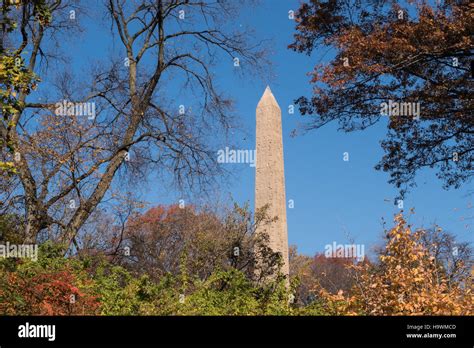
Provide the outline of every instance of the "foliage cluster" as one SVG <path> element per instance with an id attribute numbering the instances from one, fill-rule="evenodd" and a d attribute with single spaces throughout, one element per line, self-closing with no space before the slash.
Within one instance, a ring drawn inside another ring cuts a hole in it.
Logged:
<path id="1" fill-rule="evenodd" d="M 85 252 L 65 257 L 60 246 L 47 242 L 40 246 L 38 260 L 6 258 L 0 260 L 0 313 L 4 315 L 315 315 L 473 315 L 472 279 L 467 250 L 467 259 L 456 259 L 456 269 L 448 267 L 434 251 L 438 248 L 433 244 L 430 249 L 426 243 L 437 239 L 429 237 L 427 232 L 420 230 L 413 232 L 400 214 L 395 219 L 395 225 L 387 234 L 387 243 L 381 251 L 378 262 L 331 259 L 318 255 L 312 258 L 300 254 L 293 248 L 290 254 L 290 283 L 278 272 L 268 275 L 264 281 L 255 276 L 255 259 L 249 256 L 252 250 L 242 248 L 242 258 L 251 266 L 246 267 L 235 261 L 231 253 L 224 251 L 225 247 L 232 248 L 233 242 L 223 238 L 220 243 L 217 239 L 211 250 L 207 248 L 213 227 L 225 236 L 231 236 L 229 229 L 250 243 L 254 233 L 236 233 L 236 221 L 245 221 L 246 209 L 240 208 L 225 218 L 211 217 L 215 224 L 207 225 L 208 231 L 203 228 L 200 239 L 193 239 L 194 248 L 180 248 L 177 255 L 174 250 L 169 254 L 149 254 L 144 250 L 159 247 L 163 232 L 170 239 L 170 230 L 176 228 L 173 214 L 178 214 L 174 206 L 154 208 L 142 215 L 132 219 L 125 240 L 139 236 L 143 237 L 141 244 L 128 244 L 140 250 L 140 257 L 119 258 L 106 252 Z M 190 262 L 192 258 L 203 260 L 206 255 L 217 260 L 209 264 Z M 210 218 L 209 214 L 192 211 L 193 225 L 203 216 Z M 169 267 L 168 257 L 179 255 L 177 266 Z M 149 255 L 157 257 L 159 262 L 150 264 Z M 136 221 L 147 222 L 139 229 Z M 215 254 L 216 250 L 223 250 L 223 256 Z M 8 225 L 8 219 L 4 219 L 2 228 Z M 186 244 L 187 238 L 182 236 L 181 242 Z M 274 262 L 271 257 L 263 262 Z"/>

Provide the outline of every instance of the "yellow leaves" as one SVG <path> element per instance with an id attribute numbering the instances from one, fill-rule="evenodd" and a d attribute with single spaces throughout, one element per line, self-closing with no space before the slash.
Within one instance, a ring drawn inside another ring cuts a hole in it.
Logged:
<path id="1" fill-rule="evenodd" d="M 326 300 L 331 308 L 335 308 L 337 314 L 351 315 L 355 313 L 362 313 L 374 315 L 473 315 L 474 299 L 470 290 L 461 284 L 448 279 L 441 273 L 436 273 L 436 260 L 418 241 L 423 231 L 412 234 L 401 216 L 395 217 L 396 225 L 389 233 L 389 240 L 383 253 L 380 257 L 380 264 L 363 267 L 354 267 L 357 284 L 347 293 L 339 292 L 335 295 L 322 292 L 321 297 Z"/>
<path id="2" fill-rule="evenodd" d="M 0 174 L 1 172 L 5 172 L 8 174 L 13 174 L 17 173 L 17 171 L 15 167 L 14 162 L 6 162 L 0 161 Z"/>

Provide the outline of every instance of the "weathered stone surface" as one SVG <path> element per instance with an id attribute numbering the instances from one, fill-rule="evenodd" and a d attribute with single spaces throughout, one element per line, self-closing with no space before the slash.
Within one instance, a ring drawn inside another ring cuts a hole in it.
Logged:
<path id="1" fill-rule="evenodd" d="M 285 188 L 284 163 L 282 134 L 281 111 L 279 106 L 269 87 L 267 87 L 257 106 L 256 113 L 256 152 L 257 156 L 256 167 L 255 198 L 255 207 L 260 208 L 266 204 L 270 204 L 268 212 L 270 217 L 278 217 L 278 220 L 269 225 L 264 228 L 269 236 L 269 246 L 273 251 L 281 253 L 284 261 L 284 265 L 282 269 L 283 274 L 289 275 L 288 244 Z"/>

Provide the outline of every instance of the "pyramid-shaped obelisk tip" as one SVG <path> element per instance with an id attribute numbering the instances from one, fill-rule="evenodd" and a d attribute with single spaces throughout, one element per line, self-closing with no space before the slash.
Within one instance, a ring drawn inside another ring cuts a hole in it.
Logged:
<path id="1" fill-rule="evenodd" d="M 268 84 L 258 104 L 258 106 L 263 106 L 274 105 L 279 108 L 279 106 Z"/>
<path id="2" fill-rule="evenodd" d="M 269 98 L 273 97 L 274 99 L 273 94 L 269 86 L 267 85 L 264 92 L 262 96 L 262 100 L 264 97 Z"/>

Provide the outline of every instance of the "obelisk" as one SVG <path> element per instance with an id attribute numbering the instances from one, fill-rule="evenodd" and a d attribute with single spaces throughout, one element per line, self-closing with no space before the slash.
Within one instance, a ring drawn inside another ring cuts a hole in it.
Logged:
<path id="1" fill-rule="evenodd" d="M 256 113 L 256 170 L 255 193 L 255 208 L 258 209 L 269 203 L 267 213 L 270 218 L 278 217 L 278 219 L 270 224 L 260 227 L 269 235 L 269 247 L 275 252 L 280 252 L 284 263 L 281 272 L 288 277 L 289 271 L 286 205 L 284 166 L 282 132 L 281 111 L 279 106 L 268 85 L 257 106 Z"/>

